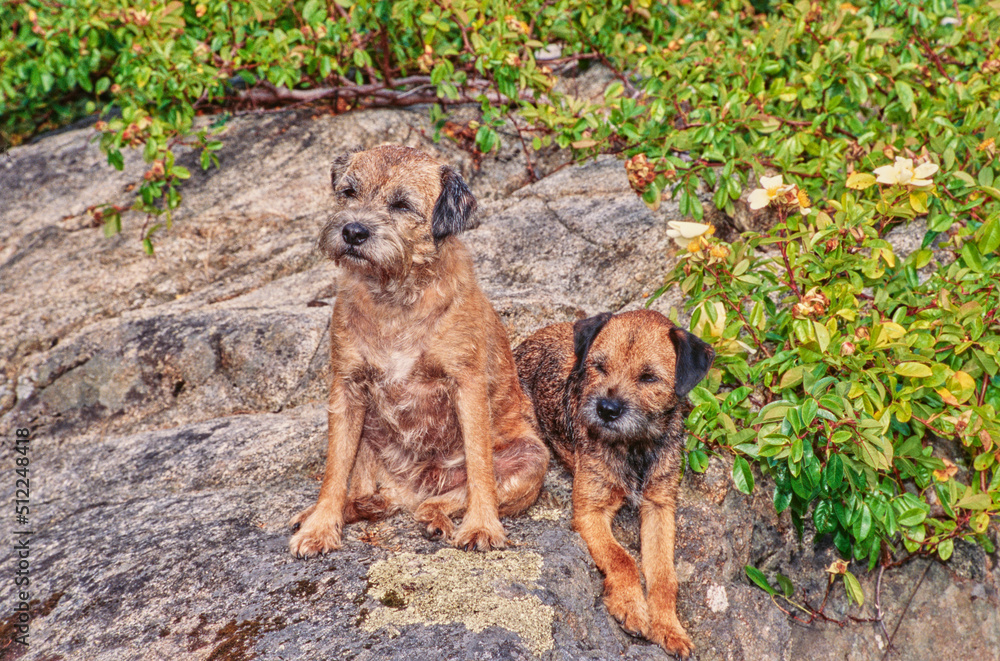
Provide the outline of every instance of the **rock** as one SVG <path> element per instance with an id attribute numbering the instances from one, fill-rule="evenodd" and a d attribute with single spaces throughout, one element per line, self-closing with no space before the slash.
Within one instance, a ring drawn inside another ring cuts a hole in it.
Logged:
<path id="1" fill-rule="evenodd" d="M 329 204 L 328 162 L 340 150 L 391 141 L 417 146 L 459 166 L 482 205 L 482 227 L 465 235 L 483 285 L 516 342 L 543 324 L 608 310 L 636 308 L 664 281 L 676 250 L 665 234 L 665 220 L 680 219 L 674 204 L 651 213 L 630 190 L 621 163 L 609 158 L 563 168 L 559 152 L 532 153 L 533 183 L 516 133 L 508 133 L 501 153 L 482 157 L 445 140 L 436 144 L 424 109 L 312 117 L 305 111 L 244 115 L 227 123 L 222 170 L 200 171 L 190 153 L 180 158 L 193 171 L 171 229 L 157 235 L 155 259 L 144 256 L 137 240 L 144 219 L 126 213 L 124 234 L 106 240 L 86 209 L 105 202 L 127 204 L 144 168 L 137 154 L 128 152 L 123 173 L 108 168 L 86 129 L 62 133 L 0 155 L 0 433 L 13 440 L 15 428 L 31 427 L 30 647 L 2 646 L 0 659 L 314 659 L 665 659 L 660 648 L 624 634 L 600 603 L 602 579 L 570 524 L 571 478 L 554 463 L 541 499 L 523 516 L 504 522 L 513 545 L 492 554 L 463 553 L 424 539 L 408 517 L 346 527 L 344 548 L 319 559 L 296 560 L 287 552 L 288 518 L 315 498 L 324 461 L 329 308 L 336 296 L 336 272 L 313 248 Z M 838 580 L 827 597 L 825 615 L 840 622 L 795 623 L 744 574 L 747 564 L 791 577 L 797 602 L 819 606 L 827 592 L 826 566 L 837 556 L 829 540 L 798 539 L 786 516 L 775 515 L 765 477 L 750 498 L 731 489 L 730 464 L 714 457 L 705 473 L 684 476 L 678 518 L 679 617 L 696 644 L 695 659 L 881 659 L 887 638 L 874 618 L 877 574 L 852 565 L 866 595 L 864 607 L 850 606 Z M 899 659 L 995 658 L 1000 642 L 997 558 L 960 542 L 949 564 L 919 559 L 883 574 L 879 601 Z M 614 523 L 620 540 L 638 549 L 637 513 L 625 510 Z M 608 84 L 607 74 L 595 67 L 577 81 L 583 96 Z M 12 569 L 17 559 L 12 524 L 0 562 Z M 9 639 L 18 615 L 0 611 L 0 628 Z M 655 304 L 664 312 L 681 301 L 670 291 Z M 16 497 L 13 475 L 1 490 L 8 503 Z M 451 119 L 458 126 L 475 117 L 467 111 Z"/>

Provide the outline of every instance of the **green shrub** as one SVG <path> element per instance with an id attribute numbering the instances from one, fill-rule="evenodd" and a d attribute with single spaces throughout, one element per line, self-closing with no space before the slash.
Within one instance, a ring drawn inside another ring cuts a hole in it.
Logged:
<path id="1" fill-rule="evenodd" d="M 1000 509 L 1000 259 L 1000 192 L 966 180 L 958 194 L 931 184 L 937 167 L 930 163 L 914 168 L 910 159 L 897 159 L 895 165 L 877 169 L 878 176 L 857 172 L 847 179 L 847 192 L 813 209 L 795 186 L 768 177 L 750 199 L 777 212 L 780 221 L 766 234 L 747 233 L 732 245 L 711 238 L 708 225 L 674 224 L 686 251 L 666 286 L 678 285 L 688 297 L 692 330 L 715 345 L 718 359 L 706 385 L 691 392 L 689 459 L 693 471 L 704 471 L 711 448 L 735 454 L 733 480 L 738 489 L 749 494 L 754 485 L 751 461 L 775 482 L 774 503 L 777 512 L 788 510 L 800 535 L 809 516 L 818 536 L 829 534 L 843 557 L 875 563 L 902 550 L 950 558 L 957 538 L 994 548 L 986 529 Z M 926 212 L 928 201 L 943 192 L 967 209 L 967 218 L 946 235 L 926 231 L 922 247 L 900 260 L 885 237 L 889 227 Z M 766 577 L 750 574 L 766 590 Z"/>
<path id="2" fill-rule="evenodd" d="M 748 172 L 767 165 L 799 178 L 809 194 L 838 196 L 852 167 L 871 168 L 881 150 L 929 147 L 949 170 L 957 163 L 991 186 L 993 154 L 975 148 L 998 133 L 1000 89 L 990 81 L 1000 70 L 1000 51 L 992 38 L 1000 29 L 1000 2 L 900 1 L 857 7 L 834 0 L 780 4 L 761 14 L 745 0 L 670 2 L 639 0 L 596 4 L 574 0 L 510 3 L 479 0 L 325 1 L 318 0 L 182 1 L 72 0 L 58 4 L 26 0 L 0 6 L 0 31 L 15 36 L 0 43 L 0 136 L 7 144 L 97 110 L 121 114 L 97 125 L 111 165 L 122 167 L 122 147 L 141 147 L 149 168 L 134 208 L 167 220 L 180 201 L 177 185 L 191 173 L 174 162 L 171 150 L 183 141 L 202 151 L 201 166 L 213 165 L 220 143 L 192 126 L 196 114 L 254 100 L 275 104 L 322 98 L 338 105 L 478 101 L 484 111 L 475 142 L 484 153 L 499 145 L 498 127 L 512 116 L 536 149 L 554 142 L 583 158 L 603 151 L 649 158 L 648 178 L 634 181 L 646 201 L 655 207 L 665 193 L 676 197 L 682 213 L 701 219 L 700 184 L 712 190 L 717 207 L 730 211 Z M 571 61 L 606 63 L 619 76 L 599 104 L 567 97 L 555 90 L 551 66 Z M 931 207 L 932 227 L 945 226 L 946 204 Z M 536 54 L 549 46 L 560 51 L 557 61 L 538 62 Z M 108 231 L 121 226 L 116 210 L 108 208 Z"/>

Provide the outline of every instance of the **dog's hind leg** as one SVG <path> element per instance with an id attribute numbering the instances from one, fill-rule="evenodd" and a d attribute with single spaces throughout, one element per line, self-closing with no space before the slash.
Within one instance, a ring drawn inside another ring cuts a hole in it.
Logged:
<path id="1" fill-rule="evenodd" d="M 528 428 L 525 435 L 497 446 L 494 451 L 494 471 L 496 477 L 500 516 L 512 516 L 524 511 L 535 502 L 542 487 L 549 460 L 549 452 L 543 442 Z"/>
<path id="2" fill-rule="evenodd" d="M 347 505 L 345 509 L 345 523 L 353 523 L 361 520 L 376 521 L 388 516 L 398 509 L 386 496 L 378 491 L 378 479 L 379 459 L 376 452 L 362 440 L 354 468 L 351 474 Z"/>
<path id="3" fill-rule="evenodd" d="M 425 536 L 429 539 L 450 541 L 454 532 L 454 526 L 451 517 L 462 513 L 466 508 L 468 496 L 466 487 L 464 483 L 442 494 L 427 498 L 414 510 L 414 517 L 418 522 L 426 524 Z"/>

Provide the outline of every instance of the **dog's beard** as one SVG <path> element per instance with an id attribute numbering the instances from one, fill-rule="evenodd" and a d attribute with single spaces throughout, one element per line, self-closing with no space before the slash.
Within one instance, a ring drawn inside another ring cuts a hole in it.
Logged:
<path id="1" fill-rule="evenodd" d="M 374 236 L 358 246 L 348 244 L 342 239 L 340 226 L 328 226 L 321 235 L 320 249 L 340 267 L 364 277 L 374 279 L 382 289 L 388 288 L 392 283 L 403 280 L 409 272 L 412 259 L 403 241 L 388 235 L 384 236 Z"/>

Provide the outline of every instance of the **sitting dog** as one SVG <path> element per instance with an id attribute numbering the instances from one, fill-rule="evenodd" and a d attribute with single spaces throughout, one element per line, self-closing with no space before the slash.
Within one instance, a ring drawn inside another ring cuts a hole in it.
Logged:
<path id="1" fill-rule="evenodd" d="M 685 436 L 683 403 L 687 394 L 707 373 L 715 356 L 712 348 L 689 332 L 676 328 L 658 312 L 643 310 L 617 314 L 605 313 L 570 324 L 555 324 L 537 331 L 513 352 L 523 387 L 533 402 L 542 435 L 573 474 L 573 525 L 583 538 L 598 568 L 605 575 L 604 600 L 609 611 L 627 631 L 647 637 L 670 652 L 688 656 L 693 646 L 676 615 L 677 581 L 673 563 L 675 505 Z M 648 596 L 644 596 L 636 561 L 612 536 L 611 521 L 626 499 L 640 508 L 642 565 Z"/>
<path id="2" fill-rule="evenodd" d="M 504 545 L 506 538 L 498 516 L 519 513 L 536 501 L 548 464 L 548 451 L 538 435 L 532 407 L 520 386 L 504 326 L 476 282 L 472 261 L 455 234 L 474 227 L 476 202 L 459 173 L 421 152 L 400 146 L 383 146 L 338 157 L 331 172 L 337 207 L 321 234 L 319 248 L 342 268 L 331 323 L 331 383 L 326 467 L 317 503 L 292 518 L 291 553 L 307 557 L 339 548 L 343 524 L 363 519 L 375 520 L 402 509 L 411 511 L 433 537 L 444 537 L 460 548 L 486 550 Z M 450 517 L 465 512 L 457 531 Z"/>

